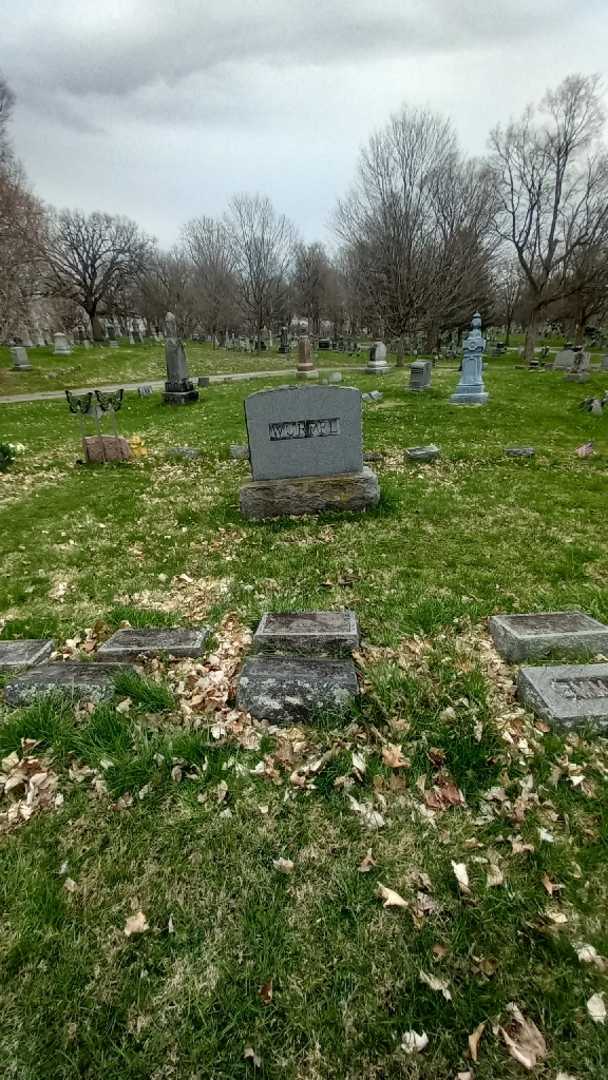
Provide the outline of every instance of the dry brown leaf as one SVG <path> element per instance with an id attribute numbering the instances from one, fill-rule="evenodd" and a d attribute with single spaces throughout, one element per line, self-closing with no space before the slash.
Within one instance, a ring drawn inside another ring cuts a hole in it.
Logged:
<path id="1" fill-rule="evenodd" d="M 138 913 L 127 918 L 124 929 L 124 934 L 128 937 L 137 934 L 144 933 L 150 929 L 146 915 L 140 911 Z"/>
<path id="2" fill-rule="evenodd" d="M 271 1004 L 273 996 L 273 980 L 271 978 L 260 987 L 259 994 L 262 1004 L 266 1006 Z"/>
<path id="3" fill-rule="evenodd" d="M 601 973 L 608 973 L 608 960 L 597 953 L 596 949 L 591 945 L 583 943 L 575 943 L 574 948 L 581 963 L 594 965 Z"/>
<path id="4" fill-rule="evenodd" d="M 491 864 L 487 874 L 486 884 L 488 888 L 503 885 L 504 883 L 504 875 L 501 869 L 496 864 Z"/>
<path id="5" fill-rule="evenodd" d="M 604 992 L 595 994 L 586 1002 L 588 1012 L 593 1021 L 597 1023 L 604 1024 L 606 1020 L 607 1012 L 604 1000 Z"/>
<path id="6" fill-rule="evenodd" d="M 507 1007 L 513 1018 L 508 1031 L 501 1027 L 499 1029 L 511 1056 L 525 1068 L 531 1070 L 546 1056 L 547 1050 L 545 1039 L 542 1034 L 533 1022 L 526 1020 L 518 1007 L 515 1003 L 510 1003 Z"/>
<path id="7" fill-rule="evenodd" d="M 419 973 L 419 977 L 420 981 L 427 985 L 433 990 L 442 993 L 443 997 L 449 1002 L 453 999 L 446 980 L 440 979 L 433 975 L 420 970 Z"/>
<path id="8" fill-rule="evenodd" d="M 470 888 L 467 868 L 465 863 L 459 863 L 452 861 L 451 863 L 453 871 L 456 877 L 460 891 L 464 894 L 470 894 Z"/>
<path id="9" fill-rule="evenodd" d="M 408 903 L 396 892 L 388 888 L 381 884 L 378 884 L 377 895 L 384 901 L 383 906 L 384 908 L 395 907 L 408 908 Z"/>
<path id="10" fill-rule="evenodd" d="M 383 763 L 389 767 L 394 769 L 410 767 L 411 763 L 408 759 L 403 756 L 401 747 L 397 744 L 388 743 L 383 747 L 382 754 Z"/>
<path id="11" fill-rule="evenodd" d="M 545 872 L 542 879 L 542 883 L 545 889 L 550 896 L 553 896 L 554 892 L 558 891 L 564 887 L 563 885 L 552 882 Z"/>
<path id="12" fill-rule="evenodd" d="M 449 950 L 445 946 L 441 944 L 435 944 L 432 949 L 433 954 L 437 959 L 441 959 L 445 958 L 448 954 Z"/>
<path id="13" fill-rule="evenodd" d="M 478 1045 L 486 1025 L 486 1021 L 480 1023 L 468 1037 L 469 1052 L 472 1059 L 475 1064 L 478 1060 Z"/>
<path id="14" fill-rule="evenodd" d="M 366 873 L 370 871 L 376 864 L 375 860 L 374 860 L 371 847 L 369 848 L 366 855 L 359 866 L 357 870 L 361 873 Z"/>
<path id="15" fill-rule="evenodd" d="M 418 1033 L 412 1029 L 403 1033 L 401 1043 L 401 1049 L 408 1054 L 420 1053 L 428 1046 L 429 1040 L 425 1032 Z"/>
<path id="16" fill-rule="evenodd" d="M 290 874 L 294 869 L 295 864 L 292 860 L 281 857 L 272 861 L 275 869 L 284 874 Z"/>

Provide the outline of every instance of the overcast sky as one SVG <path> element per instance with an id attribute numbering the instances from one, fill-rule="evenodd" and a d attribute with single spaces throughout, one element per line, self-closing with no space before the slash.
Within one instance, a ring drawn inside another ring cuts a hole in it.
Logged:
<path id="1" fill-rule="evenodd" d="M 174 242 L 184 221 L 203 213 L 220 216 L 234 191 L 261 191 L 296 223 L 305 239 L 332 240 L 328 226 L 336 200 L 351 183 L 360 146 L 403 102 L 430 107 L 452 117 L 463 148 L 473 154 L 483 152 L 488 131 L 573 71 L 606 73 L 608 54 L 608 0 L 4 0 L 0 34 L 0 66 L 18 96 L 13 130 L 17 151 L 38 194 L 55 205 L 128 214 L 167 246 Z"/>

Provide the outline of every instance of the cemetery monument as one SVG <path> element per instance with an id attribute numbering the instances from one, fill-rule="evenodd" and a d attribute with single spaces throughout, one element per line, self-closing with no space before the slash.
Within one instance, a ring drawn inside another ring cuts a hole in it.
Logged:
<path id="1" fill-rule="evenodd" d="M 187 357 L 183 343 L 178 336 L 175 316 L 169 312 L 166 317 L 165 357 L 167 373 L 167 379 L 163 396 L 164 403 L 174 405 L 184 405 L 197 402 L 199 398 L 199 392 L 188 375 Z"/>
<path id="2" fill-rule="evenodd" d="M 462 367 L 459 384 L 455 392 L 450 399 L 451 403 L 461 405 L 486 405 L 489 396 L 485 389 L 483 381 L 483 358 L 485 346 L 485 340 L 481 333 L 481 318 L 478 312 L 472 318 L 471 331 L 465 340 L 464 345 Z"/>

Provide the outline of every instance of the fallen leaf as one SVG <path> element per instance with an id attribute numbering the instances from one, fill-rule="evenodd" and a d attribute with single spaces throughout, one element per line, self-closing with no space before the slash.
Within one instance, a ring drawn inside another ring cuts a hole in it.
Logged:
<path id="1" fill-rule="evenodd" d="M 372 854 L 372 850 L 373 849 L 369 848 L 366 855 L 359 866 L 357 870 L 361 873 L 366 873 L 370 871 L 376 864 Z"/>
<path id="2" fill-rule="evenodd" d="M 145 914 L 140 911 L 135 915 L 127 918 L 124 930 L 125 935 L 129 937 L 130 936 L 148 931 L 150 928 Z"/>
<path id="3" fill-rule="evenodd" d="M 518 1006 L 513 1002 L 506 1006 L 513 1018 L 513 1022 L 510 1026 L 510 1032 L 499 1026 L 499 1030 L 512 1057 L 527 1069 L 532 1070 L 538 1062 L 546 1056 L 547 1051 L 545 1039 L 534 1023 L 525 1019 Z"/>
<path id="4" fill-rule="evenodd" d="M 260 987 L 259 994 L 262 1004 L 266 1006 L 271 1004 L 273 996 L 273 980 L 271 978 Z"/>
<path id="5" fill-rule="evenodd" d="M 437 959 L 441 959 L 445 958 L 448 954 L 448 950 L 445 946 L 440 944 L 435 944 L 432 949 L 433 954 Z"/>
<path id="6" fill-rule="evenodd" d="M 464 894 L 470 894 L 470 888 L 467 868 L 465 863 L 457 863 L 453 861 L 451 863 L 453 871 L 456 877 L 460 891 Z"/>
<path id="7" fill-rule="evenodd" d="M 420 981 L 427 985 L 434 991 L 441 992 L 443 996 L 447 1001 L 451 1001 L 452 997 L 447 981 L 438 978 L 421 970 L 420 969 L 419 974 Z"/>
<path id="8" fill-rule="evenodd" d="M 560 911 L 554 910 L 547 910 L 545 914 L 548 919 L 552 922 L 557 925 L 561 925 L 566 924 L 568 920 L 566 914 Z"/>
<path id="9" fill-rule="evenodd" d="M 578 958 L 581 963 L 590 964 L 594 965 L 598 970 L 604 973 L 608 972 L 608 960 L 597 953 L 596 949 L 592 945 L 581 943 L 575 943 L 574 946 Z"/>
<path id="10" fill-rule="evenodd" d="M 542 883 L 545 889 L 550 896 L 553 896 L 554 892 L 558 891 L 563 888 L 563 885 L 552 882 L 545 872 L 542 879 Z"/>
<path id="11" fill-rule="evenodd" d="M 578 1079 L 571 1074 L 559 1071 L 556 1077 L 556 1080 L 576 1080 Z"/>
<path id="12" fill-rule="evenodd" d="M 388 888 L 381 884 L 378 885 L 377 895 L 384 900 L 383 908 L 397 907 L 408 908 L 408 903 L 396 892 Z"/>
<path id="13" fill-rule="evenodd" d="M 131 699 L 128 697 L 119 702 L 116 706 L 116 711 L 120 714 L 124 715 L 128 713 L 130 709 L 132 703 Z"/>
<path id="14" fill-rule="evenodd" d="M 251 1060 L 253 1064 L 256 1068 L 261 1068 L 262 1064 L 262 1059 L 259 1057 L 251 1046 L 245 1047 L 243 1056 L 245 1060 Z"/>
<path id="15" fill-rule="evenodd" d="M 606 1006 L 604 1002 L 604 995 L 603 992 L 594 994 L 587 1002 L 587 1009 L 593 1021 L 597 1023 L 604 1024 L 607 1016 Z"/>
<path id="16" fill-rule="evenodd" d="M 382 754 L 383 763 L 389 767 L 394 769 L 410 767 L 411 763 L 408 759 L 403 756 L 401 747 L 397 744 L 388 743 L 383 747 Z"/>
<path id="17" fill-rule="evenodd" d="M 275 869 L 284 874 L 288 874 L 292 872 L 295 866 L 294 861 L 281 857 L 272 861 Z"/>
<path id="18" fill-rule="evenodd" d="M 555 841 L 553 834 L 541 826 L 538 830 L 540 839 L 541 841 L 553 844 Z"/>
<path id="19" fill-rule="evenodd" d="M 68 877 L 64 882 L 64 889 L 69 892 L 73 893 L 77 890 L 77 886 L 76 882 L 72 879 Z"/>
<path id="20" fill-rule="evenodd" d="M 429 1040 L 427 1035 L 423 1032 L 419 1034 L 415 1030 L 410 1030 L 403 1033 L 401 1044 L 401 1048 L 404 1052 L 409 1054 L 420 1053 L 428 1046 Z"/>
<path id="21" fill-rule="evenodd" d="M 486 1025 L 486 1021 L 480 1023 L 468 1037 L 469 1052 L 472 1059 L 475 1064 L 478 1060 L 478 1045 Z"/>
<path id="22" fill-rule="evenodd" d="M 488 888 L 498 886 L 504 885 L 504 875 L 501 869 L 496 864 L 491 864 L 487 875 L 486 884 Z"/>

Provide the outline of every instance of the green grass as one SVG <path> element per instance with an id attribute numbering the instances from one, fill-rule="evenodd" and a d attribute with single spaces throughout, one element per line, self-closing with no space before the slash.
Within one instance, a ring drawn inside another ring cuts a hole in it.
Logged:
<path id="1" fill-rule="evenodd" d="M 56 775 L 61 799 L 18 827 L 0 827 L 0 979 L 0 1070 L 9 1080 L 163 1078 L 310 1080 L 443 1080 L 471 1068 L 477 1080 L 524 1076 L 492 1029 L 512 1001 L 544 1032 L 548 1054 L 535 1075 L 604 1079 L 608 1064 L 606 1032 L 585 1010 L 591 994 L 608 990 L 607 974 L 578 961 L 573 943 L 585 941 L 607 957 L 608 746 L 600 735 L 545 733 L 517 709 L 512 674 L 489 649 L 483 621 L 493 612 L 579 608 L 608 621 L 608 555 L 605 508 L 608 420 L 578 411 L 581 398 L 604 390 L 608 377 L 595 373 L 584 387 L 498 359 L 487 364 L 488 406 L 461 410 L 447 403 L 457 375 L 442 366 L 426 395 L 406 392 L 407 371 L 385 377 L 383 403 L 364 407 L 364 446 L 380 451 L 381 505 L 371 513 L 251 524 L 238 515 L 238 490 L 249 469 L 227 456 L 230 442 L 245 442 L 242 402 L 260 382 L 213 386 L 193 408 L 174 410 L 128 393 L 118 421 L 121 433 L 141 435 L 150 454 L 139 464 L 94 468 L 79 466 L 79 425 L 60 401 L 0 406 L 0 440 L 25 444 L 11 471 L 0 476 L 0 634 L 4 637 L 52 635 L 68 652 L 122 625 L 211 624 L 211 671 L 232 670 L 226 647 L 270 609 L 353 607 L 362 625 L 365 693 L 354 716 L 281 732 L 239 724 L 211 698 L 188 710 L 207 667 L 155 665 L 117 685 L 115 698 L 90 712 L 58 697 L 16 711 L 0 705 L 0 756 L 28 753 Z M 404 464 L 403 449 L 428 442 L 439 444 L 443 457 L 433 465 Z M 466 804 L 437 812 L 426 805 L 448 779 L 461 791 Z M 400 1048 L 403 1032 L 427 1032 L 429 1048 L 410 1058 Z M 201 447 L 199 462 L 170 462 L 165 452 L 176 444 Z M 410 908 L 382 908 L 378 884 L 397 890 Z M 123 932 L 127 918 L 141 909 L 151 929 L 129 938 Z M 476 1065 L 467 1057 L 467 1035 L 487 1020 Z M 391 769 L 382 753 L 385 743 L 399 745 L 410 767 Z M 451 1002 L 419 980 L 421 969 L 449 982 Z M 467 863 L 471 895 L 460 894 L 450 862 Z M 530 461 L 506 459 L 504 447 L 519 444 L 537 448 Z M 360 812 L 366 806 L 383 815 L 384 827 L 369 832 Z M 497 865 L 505 875 L 502 886 L 487 886 L 488 867 Z M 593 439 L 595 456 L 579 460 L 574 448 Z M 375 863 L 367 874 L 357 869 L 371 846 Z M 352 373 L 362 390 L 378 385 L 371 377 Z M 291 858 L 294 871 L 283 875 L 272 862 Z M 259 990 L 272 979 L 272 1000 L 265 1004 Z M 155 348 L 132 349 L 142 364 Z M 112 362 L 127 370 L 124 348 Z M 563 886 L 551 898 L 542 882 Z M 514 852 L 513 839 L 534 849 Z M 305 771 L 327 753 L 317 773 Z"/>

